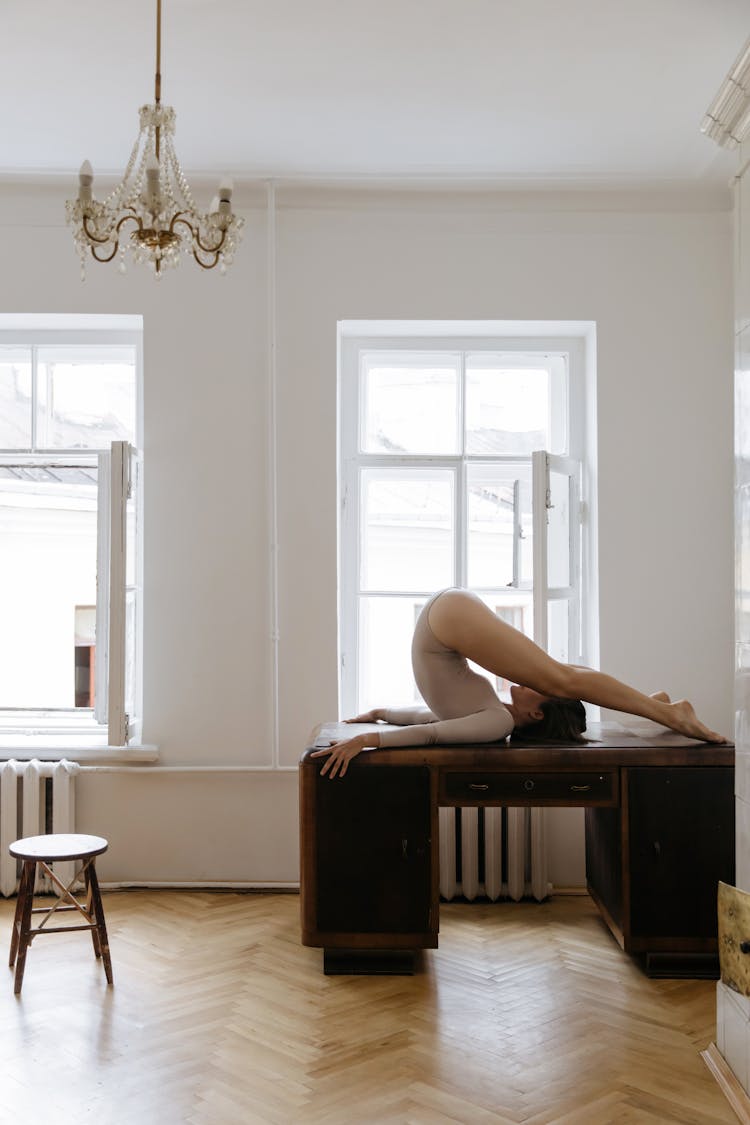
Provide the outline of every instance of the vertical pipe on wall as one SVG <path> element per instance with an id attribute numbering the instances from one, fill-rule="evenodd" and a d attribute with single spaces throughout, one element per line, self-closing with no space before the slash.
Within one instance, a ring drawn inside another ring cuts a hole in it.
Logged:
<path id="1" fill-rule="evenodd" d="M 270 179 L 266 182 L 267 252 L 266 273 L 267 295 L 267 374 L 268 432 L 268 472 L 269 488 L 268 501 L 270 550 L 269 557 L 269 582 L 271 661 L 271 687 L 270 696 L 272 752 L 272 764 L 275 769 L 280 766 L 279 723 L 279 611 L 278 588 L 278 513 L 277 398 L 276 345 L 277 341 L 276 306 L 276 204 L 274 183 Z"/>

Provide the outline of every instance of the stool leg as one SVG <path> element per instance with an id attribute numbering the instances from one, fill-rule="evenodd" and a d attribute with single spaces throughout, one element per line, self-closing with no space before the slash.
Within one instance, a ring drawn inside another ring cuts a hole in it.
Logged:
<path id="1" fill-rule="evenodd" d="M 84 866 L 83 873 L 86 890 L 86 910 L 92 922 L 97 923 L 93 899 L 92 886 L 90 876 L 92 861 L 88 860 Z M 98 931 L 98 925 L 94 925 L 91 931 L 92 941 L 96 958 L 101 958 L 101 949 Z"/>
<path id="2" fill-rule="evenodd" d="M 100 950 L 108 983 L 112 986 L 113 980 L 108 939 L 102 902 L 95 867 L 95 860 L 92 861 L 88 869 L 88 875 L 89 887 L 96 925 Z"/>
<path id="3" fill-rule="evenodd" d="M 36 864 L 34 860 L 24 861 L 24 874 L 26 881 L 19 931 L 19 938 L 14 987 L 14 992 L 17 996 L 21 991 L 27 951 L 31 939 L 30 934 L 34 887 L 36 871 Z"/>
<path id="4" fill-rule="evenodd" d="M 11 939 L 9 962 L 9 968 L 14 966 L 18 949 L 20 928 L 27 890 L 28 876 L 28 868 L 26 863 L 24 863 L 21 870 Z"/>

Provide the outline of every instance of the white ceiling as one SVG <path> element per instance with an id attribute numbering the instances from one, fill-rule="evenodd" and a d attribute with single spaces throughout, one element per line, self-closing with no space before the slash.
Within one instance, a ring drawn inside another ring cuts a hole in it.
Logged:
<path id="1" fill-rule="evenodd" d="M 750 31 L 750 0 L 163 0 L 162 101 L 177 109 L 176 150 L 187 173 L 255 178 L 459 180 L 514 186 L 635 186 L 686 183 L 703 186 L 724 184 L 737 161 L 699 133 L 701 119 Z M 155 59 L 155 0 L 0 0 L 0 177 L 75 176 L 82 159 L 90 158 L 96 173 L 122 173 L 138 129 L 137 107 L 153 99 Z"/>

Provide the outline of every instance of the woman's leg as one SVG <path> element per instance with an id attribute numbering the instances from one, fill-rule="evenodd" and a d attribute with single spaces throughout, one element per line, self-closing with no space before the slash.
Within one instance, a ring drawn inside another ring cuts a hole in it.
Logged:
<path id="1" fill-rule="evenodd" d="M 698 721 L 690 702 L 671 703 L 642 693 L 604 673 L 557 662 L 526 636 L 500 619 L 476 596 L 464 590 L 449 590 L 439 596 L 430 608 L 429 623 L 436 638 L 447 647 L 453 649 L 492 673 L 550 696 L 581 699 L 587 702 L 649 719 L 690 737 L 707 741 L 722 742 L 727 740 Z"/>

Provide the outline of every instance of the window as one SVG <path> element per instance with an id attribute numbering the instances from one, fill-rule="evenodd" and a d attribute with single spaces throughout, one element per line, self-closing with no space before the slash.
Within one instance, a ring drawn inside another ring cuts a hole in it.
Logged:
<path id="1" fill-rule="evenodd" d="M 141 335 L 140 331 L 22 327 L 0 330 L 0 618 L 3 622 L 3 644 L 0 648 L 0 732 L 88 733 L 119 746 L 136 733 L 138 706 L 138 664 L 140 545 L 137 509 L 140 462 L 138 454 L 138 389 L 140 381 Z"/>
<path id="2" fill-rule="evenodd" d="M 583 414 L 583 347 L 581 339 L 503 337 L 499 335 L 374 335 L 341 325 L 340 382 L 341 533 L 340 540 L 341 705 L 347 715 L 376 706 L 419 701 L 411 670 L 410 643 L 416 616 L 433 592 L 455 584 L 473 589 L 495 613 L 540 641 L 557 659 L 582 662 L 580 497 Z M 493 681 L 500 692 L 509 686 Z"/>

